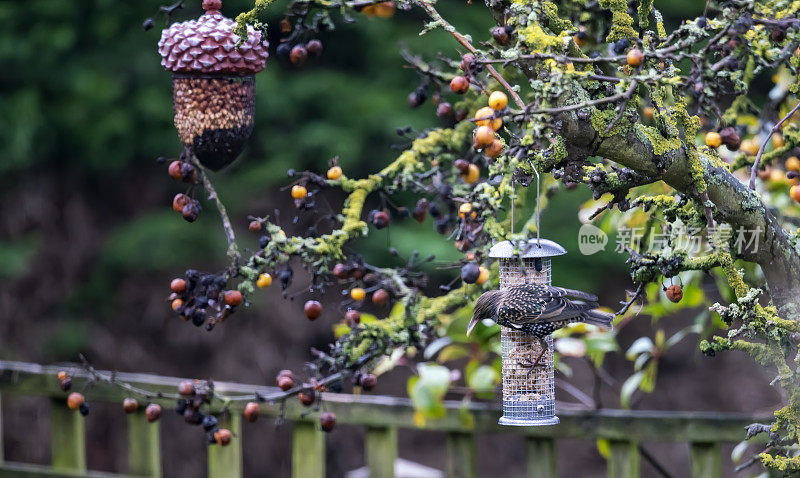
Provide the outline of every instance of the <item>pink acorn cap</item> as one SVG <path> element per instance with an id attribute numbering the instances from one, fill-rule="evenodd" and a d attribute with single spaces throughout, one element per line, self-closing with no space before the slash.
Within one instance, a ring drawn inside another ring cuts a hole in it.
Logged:
<path id="1" fill-rule="evenodd" d="M 268 55 L 268 41 L 262 39 L 262 33 L 247 25 L 247 39 L 236 49 L 241 37 L 232 31 L 238 24 L 220 13 L 221 0 L 203 0 L 203 7 L 207 12 L 198 19 L 174 24 L 162 31 L 162 36 L 158 44 L 158 49 L 162 59 L 162 64 L 167 70 L 177 73 L 217 74 L 246 76 L 257 73 L 265 68 Z"/>

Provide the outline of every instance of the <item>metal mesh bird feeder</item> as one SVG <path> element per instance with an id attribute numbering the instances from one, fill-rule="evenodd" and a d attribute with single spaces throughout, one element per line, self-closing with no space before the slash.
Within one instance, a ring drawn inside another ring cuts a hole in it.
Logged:
<path id="1" fill-rule="evenodd" d="M 268 55 L 268 44 L 259 31 L 248 25 L 247 38 L 243 41 L 234 31 L 236 22 L 220 14 L 221 0 L 204 0 L 203 7 L 207 12 L 198 19 L 174 24 L 164 30 L 158 45 L 164 67 L 173 73 L 173 101 L 176 127 L 182 143 L 205 166 L 216 171 L 233 162 L 241 152 L 253 131 L 255 107 L 255 88 L 254 75 L 265 68 Z"/>
<path id="2" fill-rule="evenodd" d="M 535 368 L 531 367 L 542 352 L 542 346 L 539 339 L 513 328 L 501 327 L 503 403 L 503 415 L 498 423 L 503 425 L 530 426 L 553 425 L 560 422 L 555 413 L 553 338 L 551 334 L 546 339 L 548 347 Z M 499 276 L 501 288 L 522 284 L 551 284 L 551 257 L 565 254 L 566 250 L 555 242 L 543 239 L 536 239 L 526 242 L 518 242 L 504 241 L 494 245 L 489 252 L 490 257 L 499 259 Z"/>

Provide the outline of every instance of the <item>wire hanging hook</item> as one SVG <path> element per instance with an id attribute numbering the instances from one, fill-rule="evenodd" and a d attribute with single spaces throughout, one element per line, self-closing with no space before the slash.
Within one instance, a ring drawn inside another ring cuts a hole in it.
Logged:
<path id="1" fill-rule="evenodd" d="M 537 246 L 541 247 L 540 240 L 540 176 L 537 170 L 532 161 L 529 160 L 529 163 L 534 171 L 536 175 L 536 185 L 537 183 L 536 192 L 536 226 L 537 242 Z"/>

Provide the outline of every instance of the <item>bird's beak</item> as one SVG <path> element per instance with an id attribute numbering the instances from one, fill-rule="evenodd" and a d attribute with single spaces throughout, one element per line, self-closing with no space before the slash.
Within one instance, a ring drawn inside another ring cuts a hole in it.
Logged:
<path id="1" fill-rule="evenodd" d="M 474 315 L 473 316 L 468 325 L 466 332 L 466 336 L 470 336 L 471 332 L 475 326 L 476 326 L 479 321 L 478 317 Z"/>

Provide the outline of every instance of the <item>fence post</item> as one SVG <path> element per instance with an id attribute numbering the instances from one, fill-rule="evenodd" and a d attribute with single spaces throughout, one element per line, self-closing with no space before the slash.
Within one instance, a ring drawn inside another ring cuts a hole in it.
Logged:
<path id="1" fill-rule="evenodd" d="M 639 453 L 636 442 L 627 440 L 609 440 L 609 453 L 607 475 L 610 478 L 637 478 L 640 476 Z"/>
<path id="2" fill-rule="evenodd" d="M 548 438 L 527 438 L 527 476 L 530 478 L 557 478 L 557 457 L 555 449 L 555 440 Z"/>
<path id="3" fill-rule="evenodd" d="M 722 478 L 722 466 L 721 449 L 719 443 L 692 442 L 690 446 L 691 472 L 691 477 L 716 478 Z"/>
<path id="4" fill-rule="evenodd" d="M 309 478 L 307 477 L 321 478 L 325 478 L 325 433 L 318 429 L 314 422 L 299 421 L 294 423 L 292 450 L 292 478 Z"/>
<path id="5" fill-rule="evenodd" d="M 447 434 L 446 445 L 447 454 L 446 457 L 446 474 L 447 478 L 477 478 L 477 469 L 476 450 L 474 434 L 461 432 L 451 432 Z"/>
<path id="6" fill-rule="evenodd" d="M 370 478 L 394 478 L 394 464 L 398 454 L 397 443 L 397 429 L 394 427 L 368 427 L 366 431 L 365 444 L 365 458 L 366 464 L 369 469 L 369 474 Z"/>
<path id="7" fill-rule="evenodd" d="M 160 435 L 160 422 L 149 423 L 144 413 L 138 411 L 127 416 L 128 450 L 128 473 L 132 475 L 157 478 L 161 478 Z"/>
<path id="8" fill-rule="evenodd" d="M 52 453 L 52 464 L 54 469 L 59 470 L 77 471 L 82 472 L 86 471 L 85 440 L 84 418 L 78 411 L 69 409 L 64 399 L 55 399 L 51 401 Z"/>
<path id="9" fill-rule="evenodd" d="M 231 442 L 226 446 L 222 446 L 218 444 L 208 446 L 208 478 L 238 478 L 243 477 L 242 445 L 241 415 L 237 413 L 229 413 L 219 419 L 219 428 L 226 428 L 231 432 L 232 436 Z"/>

